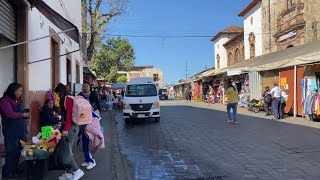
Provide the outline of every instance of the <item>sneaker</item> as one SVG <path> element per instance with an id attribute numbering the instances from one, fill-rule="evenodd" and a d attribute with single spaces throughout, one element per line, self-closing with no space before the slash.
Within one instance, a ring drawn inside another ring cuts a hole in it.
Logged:
<path id="1" fill-rule="evenodd" d="M 80 169 L 79 169 L 73 173 L 72 178 L 71 180 L 78 180 L 84 176 L 84 172 Z"/>
<path id="2" fill-rule="evenodd" d="M 234 121 L 228 120 L 228 123 L 232 123 Z"/>
<path id="3" fill-rule="evenodd" d="M 84 167 L 90 166 L 88 165 L 91 163 L 88 162 L 83 162 L 81 166 Z"/>
<path id="4" fill-rule="evenodd" d="M 93 169 L 96 165 L 95 159 L 93 163 L 91 161 L 89 164 L 86 168 L 88 170 Z"/>
<path id="5" fill-rule="evenodd" d="M 238 122 L 237 121 L 233 121 L 234 124 L 238 124 Z"/>
<path id="6" fill-rule="evenodd" d="M 71 180 L 72 178 L 72 174 L 66 173 L 63 174 L 57 178 L 60 180 Z"/>

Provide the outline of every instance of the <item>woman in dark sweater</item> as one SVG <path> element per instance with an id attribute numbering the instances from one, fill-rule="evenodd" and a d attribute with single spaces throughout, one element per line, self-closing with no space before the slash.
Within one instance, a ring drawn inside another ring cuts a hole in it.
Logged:
<path id="1" fill-rule="evenodd" d="M 0 113 L 2 120 L 3 129 L 2 130 L 4 136 L 5 146 L 6 151 L 5 164 L 2 170 L 2 178 L 9 178 L 13 179 L 17 178 L 17 168 L 20 156 L 21 149 L 19 140 L 26 140 L 27 134 L 27 120 L 30 116 L 30 113 L 25 113 L 23 104 L 21 96 L 22 96 L 22 85 L 17 83 L 11 83 L 0 100 Z"/>
<path id="2" fill-rule="evenodd" d="M 54 126 L 58 124 L 61 119 L 61 116 L 57 116 L 53 110 L 54 104 L 52 100 L 46 99 L 48 100 L 46 100 L 41 112 L 41 116 L 40 123 L 41 127 L 48 126 Z"/>

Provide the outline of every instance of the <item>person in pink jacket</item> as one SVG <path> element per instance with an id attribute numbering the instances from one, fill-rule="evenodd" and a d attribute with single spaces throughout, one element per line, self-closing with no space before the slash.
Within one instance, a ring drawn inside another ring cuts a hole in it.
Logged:
<path id="1" fill-rule="evenodd" d="M 100 149 L 104 149 L 105 148 L 104 137 L 104 136 L 101 130 L 100 121 L 100 117 L 98 117 L 94 115 L 92 122 L 86 126 L 85 134 L 89 137 L 89 139 L 92 143 L 94 152 L 95 152 Z"/>

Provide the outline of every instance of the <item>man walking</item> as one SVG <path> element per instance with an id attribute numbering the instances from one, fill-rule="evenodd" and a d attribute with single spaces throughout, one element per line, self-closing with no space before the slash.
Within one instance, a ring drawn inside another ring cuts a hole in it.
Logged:
<path id="1" fill-rule="evenodd" d="M 275 84 L 274 82 L 274 87 L 270 92 L 270 93 L 273 97 L 273 103 L 272 101 L 273 106 L 274 116 L 273 120 L 280 119 L 281 115 L 280 116 L 281 112 L 281 90 L 276 82 Z"/>

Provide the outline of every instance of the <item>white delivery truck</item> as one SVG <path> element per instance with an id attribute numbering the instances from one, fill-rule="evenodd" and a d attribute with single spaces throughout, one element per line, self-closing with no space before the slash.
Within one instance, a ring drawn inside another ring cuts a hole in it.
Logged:
<path id="1" fill-rule="evenodd" d="M 125 120 L 126 124 L 130 123 L 132 118 L 133 119 L 154 118 L 156 123 L 160 121 L 160 104 L 159 100 L 158 91 L 154 81 L 150 78 L 135 78 L 130 80 L 125 90 L 124 98 L 123 100 L 124 104 L 123 113 Z"/>

